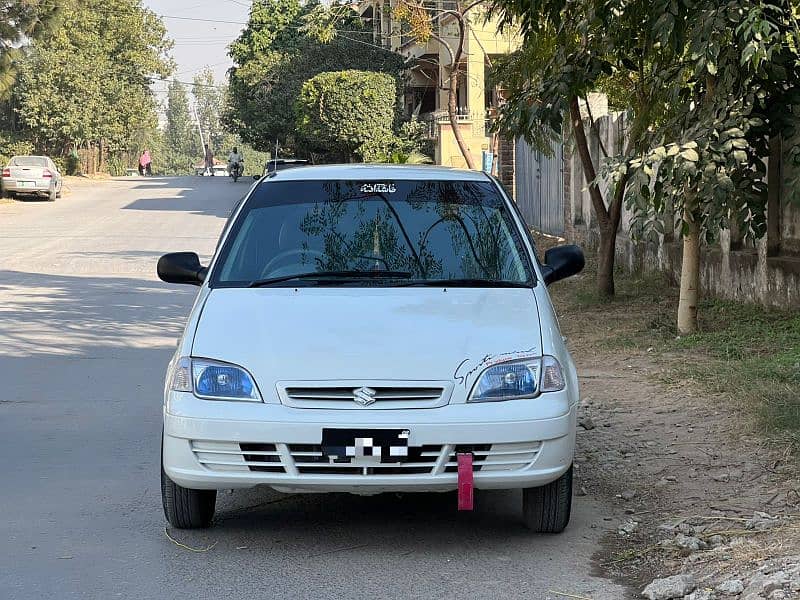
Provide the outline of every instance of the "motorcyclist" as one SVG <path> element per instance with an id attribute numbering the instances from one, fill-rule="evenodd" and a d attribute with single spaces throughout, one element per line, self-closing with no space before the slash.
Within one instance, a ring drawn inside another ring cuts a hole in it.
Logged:
<path id="1" fill-rule="evenodd" d="M 244 159 L 242 155 L 238 152 L 238 148 L 234 147 L 229 155 L 228 160 L 228 169 L 231 174 L 234 170 L 238 168 L 240 176 L 242 171 Z"/>

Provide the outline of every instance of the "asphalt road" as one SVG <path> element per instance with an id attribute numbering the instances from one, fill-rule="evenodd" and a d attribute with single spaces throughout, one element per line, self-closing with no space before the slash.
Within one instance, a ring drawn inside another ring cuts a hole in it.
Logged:
<path id="1" fill-rule="evenodd" d="M 193 250 L 208 258 L 230 208 L 253 181 L 203 178 L 131 179 L 73 185 L 72 193 L 52 204 L 44 202 L 0 203 L 0 599 L 57 598 L 316 598 L 565 598 L 554 591 L 599 600 L 624 598 L 624 590 L 592 575 L 599 537 L 608 525 L 605 509 L 588 497 L 576 498 L 571 526 L 559 536 L 536 536 L 525 531 L 519 522 L 520 495 L 514 492 L 478 493 L 475 513 L 457 513 L 453 494 L 390 495 L 366 497 L 343 495 L 282 495 L 267 489 L 220 494 L 215 527 L 201 532 L 168 531 L 175 540 L 199 552 L 178 545 L 166 537 L 159 490 L 159 451 L 161 392 L 165 367 L 197 290 L 161 284 L 154 275 L 157 258 L 166 251 Z"/>

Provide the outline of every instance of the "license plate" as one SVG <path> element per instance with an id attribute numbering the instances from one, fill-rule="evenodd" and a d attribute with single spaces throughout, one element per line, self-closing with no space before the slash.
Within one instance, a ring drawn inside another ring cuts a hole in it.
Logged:
<path id="1" fill-rule="evenodd" d="M 32 181 L 17 181 L 17 186 L 21 188 L 35 188 L 36 186 L 36 182 Z"/>
<path id="2" fill-rule="evenodd" d="M 408 446 L 409 430 L 405 429 L 334 429 L 324 428 L 322 432 L 322 450 L 323 454 L 334 459 L 338 462 L 359 462 L 365 460 L 384 463 L 401 462 L 408 458 Z"/>

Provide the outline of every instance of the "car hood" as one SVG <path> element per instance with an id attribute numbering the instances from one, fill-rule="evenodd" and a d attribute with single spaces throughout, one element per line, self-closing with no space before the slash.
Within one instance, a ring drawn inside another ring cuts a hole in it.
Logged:
<path id="1" fill-rule="evenodd" d="M 202 310 L 192 346 L 192 355 L 241 365 L 252 373 L 262 389 L 271 388 L 278 381 L 341 380 L 372 380 L 441 381 L 458 379 L 474 368 L 501 358 L 541 353 L 541 333 L 536 301 L 532 290 L 520 288 L 467 289 L 415 288 L 301 288 L 211 289 Z"/>

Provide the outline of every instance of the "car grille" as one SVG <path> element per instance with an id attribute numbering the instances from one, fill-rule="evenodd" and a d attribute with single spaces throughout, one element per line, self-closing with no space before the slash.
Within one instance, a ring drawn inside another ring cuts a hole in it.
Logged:
<path id="1" fill-rule="evenodd" d="M 286 382 L 278 385 L 278 393 L 282 403 L 286 405 L 299 408 L 358 409 L 391 409 L 434 408 L 444 406 L 449 402 L 452 386 L 451 382 L 409 382 L 385 384 L 366 382 L 348 382 L 344 384 L 332 385 L 328 382 L 310 382 L 294 383 Z M 355 391 L 364 388 L 375 401 L 365 406 L 357 401 Z"/>
<path id="2" fill-rule="evenodd" d="M 323 454 L 319 444 L 283 444 L 192 441 L 192 450 L 198 461 L 205 467 L 214 471 L 237 472 L 260 472 L 278 474 L 357 475 L 367 476 L 407 475 L 456 473 L 457 469 L 457 453 L 471 452 L 473 456 L 473 471 L 477 472 L 522 470 L 530 466 L 536 459 L 541 448 L 541 442 L 531 442 L 469 445 L 463 444 L 426 445 L 408 448 L 408 455 L 402 462 L 390 463 L 377 463 L 365 466 L 333 461 Z"/>

